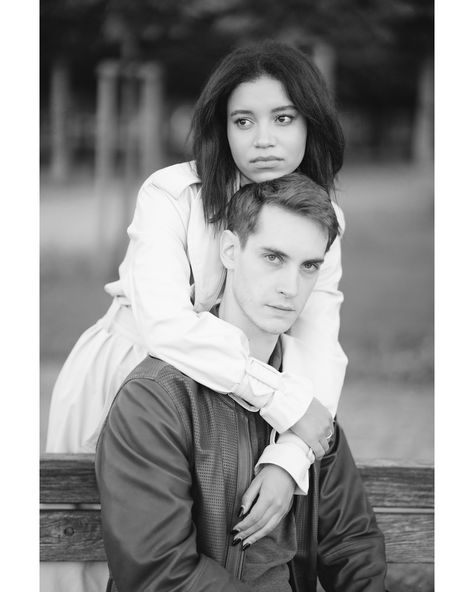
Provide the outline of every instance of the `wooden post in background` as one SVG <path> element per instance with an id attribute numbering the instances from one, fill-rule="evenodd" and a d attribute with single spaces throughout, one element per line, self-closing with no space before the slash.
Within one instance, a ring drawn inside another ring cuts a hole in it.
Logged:
<path id="1" fill-rule="evenodd" d="M 413 128 L 412 143 L 412 156 L 415 163 L 421 165 L 432 163 L 433 159 L 434 127 L 434 67 L 432 58 L 428 58 L 423 62 L 418 76 L 417 103 Z"/>
<path id="2" fill-rule="evenodd" d="M 102 61 L 97 70 L 98 74 L 95 191 L 97 198 L 98 242 L 97 272 L 106 280 L 113 279 L 117 266 L 123 258 L 128 241 L 126 231 L 131 219 L 139 182 L 165 164 L 165 120 L 162 70 L 159 64 L 151 63 L 140 64 L 132 57 L 119 61 Z M 118 237 L 111 236 L 110 219 L 110 205 L 118 209 Z M 113 204 L 109 203 L 115 188 L 118 198 Z M 121 157 L 119 170 L 116 165 L 116 157 L 119 152 Z"/>
<path id="3" fill-rule="evenodd" d="M 137 193 L 139 180 L 139 138 L 141 131 L 139 124 L 139 83 L 138 74 L 139 64 L 133 60 L 124 60 L 122 63 L 120 83 L 120 114 L 119 118 L 122 135 L 121 147 L 122 159 L 118 178 L 120 185 L 118 189 L 119 200 L 115 207 L 119 208 L 118 235 L 113 245 L 109 268 L 109 273 L 115 273 L 124 256 L 128 243 L 127 228 L 131 221 Z"/>
<path id="4" fill-rule="evenodd" d="M 144 179 L 153 172 L 164 165 L 164 136 L 165 132 L 164 125 L 165 120 L 163 90 L 163 76 L 161 67 L 155 63 L 145 63 L 139 68 L 138 75 L 141 81 L 140 124 L 139 140 L 140 162 L 141 175 Z"/>
<path id="5" fill-rule="evenodd" d="M 70 147 L 68 139 L 68 116 L 70 105 L 69 72 L 65 61 L 57 61 L 52 65 L 51 80 L 51 153 L 50 170 L 52 179 L 56 181 L 65 181 L 70 170 Z"/>
<path id="6" fill-rule="evenodd" d="M 334 96 L 335 94 L 336 78 L 335 74 L 336 58 L 336 53 L 334 48 L 321 39 L 318 39 L 313 46 L 313 61 L 322 74 L 327 84 L 330 93 Z"/>
<path id="7" fill-rule="evenodd" d="M 108 268 L 108 260 L 106 234 L 107 220 L 107 206 L 108 196 L 114 176 L 115 168 L 115 155 L 117 139 L 117 81 L 119 70 L 119 64 L 114 61 L 106 61 L 99 64 L 97 71 L 98 78 L 97 95 L 96 141 L 95 152 L 95 191 L 97 203 L 97 211 L 98 255 L 96 259 L 97 265 L 96 271 L 100 274 Z"/>

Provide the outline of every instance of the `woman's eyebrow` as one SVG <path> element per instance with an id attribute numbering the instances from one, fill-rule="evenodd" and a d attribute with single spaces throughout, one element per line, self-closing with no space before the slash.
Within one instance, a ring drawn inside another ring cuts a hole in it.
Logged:
<path id="1" fill-rule="evenodd" d="M 271 112 L 273 113 L 276 112 L 290 109 L 295 110 L 297 110 L 296 106 L 292 104 L 288 104 L 290 105 L 286 105 L 274 108 Z"/>
<path id="2" fill-rule="evenodd" d="M 244 109 L 237 109 L 231 112 L 230 112 L 229 116 L 232 117 L 238 115 L 250 115 L 254 114 L 252 110 Z M 296 111 L 297 109 L 295 105 L 291 104 L 287 105 L 285 105 L 276 107 L 271 110 L 271 113 L 274 113 L 282 111 L 291 109 Z"/>
<path id="3" fill-rule="evenodd" d="M 230 117 L 237 115 L 250 115 L 254 113 L 250 110 L 240 109 L 236 109 L 229 114 Z"/>

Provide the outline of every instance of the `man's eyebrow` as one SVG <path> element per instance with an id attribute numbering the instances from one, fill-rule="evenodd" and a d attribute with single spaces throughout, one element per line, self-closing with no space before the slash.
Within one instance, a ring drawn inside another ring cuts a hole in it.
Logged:
<path id="1" fill-rule="evenodd" d="M 229 114 L 230 118 L 236 115 L 252 115 L 254 111 L 243 109 L 236 109 Z M 271 113 L 274 113 L 290 109 L 293 110 L 297 110 L 296 106 L 292 104 L 287 105 L 279 106 L 271 110 Z"/>
<path id="2" fill-rule="evenodd" d="M 288 254 L 278 249 L 272 247 L 268 247 L 262 246 L 260 251 L 263 253 L 267 253 L 272 254 L 281 258 L 282 259 L 288 259 Z M 310 263 L 314 265 L 318 265 L 324 263 L 324 257 L 320 258 L 321 257 L 311 258 L 306 260 L 301 263 L 306 264 Z"/>
<path id="3" fill-rule="evenodd" d="M 312 258 L 314 259 L 309 259 L 303 262 L 304 263 L 310 263 L 315 265 L 317 264 L 321 264 L 324 262 L 324 258 Z"/>
<path id="4" fill-rule="evenodd" d="M 282 258 L 288 258 L 288 255 L 282 251 L 278 249 L 271 247 L 267 247 L 263 246 L 260 248 L 261 252 L 269 253 L 275 255 L 276 255 Z"/>

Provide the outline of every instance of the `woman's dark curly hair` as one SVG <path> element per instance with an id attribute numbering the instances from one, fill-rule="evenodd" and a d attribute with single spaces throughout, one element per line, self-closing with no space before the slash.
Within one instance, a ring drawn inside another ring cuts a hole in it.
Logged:
<path id="1" fill-rule="evenodd" d="M 305 117 L 307 125 L 306 151 L 298 170 L 304 173 L 329 193 L 334 187 L 334 179 L 343 164 L 344 138 L 335 108 L 321 74 L 309 57 L 297 49 L 279 42 L 266 41 L 236 49 L 225 57 L 211 75 L 197 101 L 192 123 L 193 143 L 193 154 L 202 184 L 202 201 L 206 220 L 219 226 L 225 223 L 226 204 L 235 189 L 236 166 L 232 157 L 227 137 L 227 103 L 230 95 L 239 84 L 257 79 L 264 74 L 280 81 L 300 114 Z"/>

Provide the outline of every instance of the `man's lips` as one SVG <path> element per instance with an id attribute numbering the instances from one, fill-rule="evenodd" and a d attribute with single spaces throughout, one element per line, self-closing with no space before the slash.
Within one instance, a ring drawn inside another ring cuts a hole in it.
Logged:
<path id="1" fill-rule="evenodd" d="M 274 305 L 270 304 L 266 306 L 268 306 L 271 308 L 284 312 L 293 312 L 296 310 L 292 307 L 287 305 Z"/>

